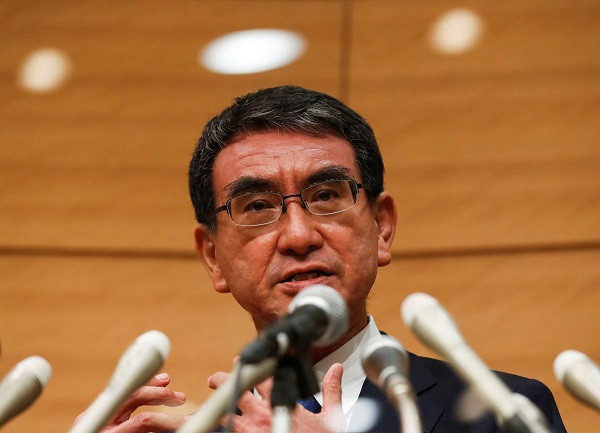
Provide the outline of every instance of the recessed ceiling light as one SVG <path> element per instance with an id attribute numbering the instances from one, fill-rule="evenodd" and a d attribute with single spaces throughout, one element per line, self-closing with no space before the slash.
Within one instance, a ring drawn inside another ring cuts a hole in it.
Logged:
<path id="1" fill-rule="evenodd" d="M 459 54 L 467 51 L 471 49 L 476 45 L 480 38 L 484 27 L 482 20 L 476 13 L 469 9 L 453 9 L 444 14 L 433 24 L 430 36 L 433 47 L 438 51 L 445 54 Z"/>
<path id="2" fill-rule="evenodd" d="M 18 84 L 23 88 L 28 91 L 36 93 L 44 93 L 54 90 L 64 83 L 70 71 L 70 62 L 68 58 L 62 51 L 51 48 L 43 48 L 35 51 L 28 56 L 23 62 L 17 77 Z"/>
<path id="3" fill-rule="evenodd" d="M 198 60 L 201 65 L 212 71 L 224 74 L 250 74 L 275 69 L 291 63 L 302 55 L 306 45 L 304 39 L 298 34 L 288 31 L 273 29 L 256 29 L 231 33 L 214 40 L 210 43 L 199 53 Z"/>

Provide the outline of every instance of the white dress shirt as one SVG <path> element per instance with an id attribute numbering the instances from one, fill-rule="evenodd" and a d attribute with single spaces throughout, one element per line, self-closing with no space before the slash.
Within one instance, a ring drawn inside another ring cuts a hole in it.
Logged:
<path id="1" fill-rule="evenodd" d="M 324 376 L 329 368 L 335 363 L 341 363 L 344 369 L 342 379 L 342 408 L 347 430 L 362 387 L 366 377 L 361 364 L 361 353 L 372 339 L 381 337 L 381 335 L 372 316 L 368 316 L 369 320 L 367 326 L 351 339 L 338 349 L 318 362 L 314 367 L 317 378 L 321 387 Z M 314 395 L 318 402 L 322 405 L 323 401 L 322 391 Z"/>

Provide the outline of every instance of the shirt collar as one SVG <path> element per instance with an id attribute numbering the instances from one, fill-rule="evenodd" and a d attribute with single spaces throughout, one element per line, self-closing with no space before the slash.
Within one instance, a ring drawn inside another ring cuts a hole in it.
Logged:
<path id="1" fill-rule="evenodd" d="M 358 399 L 360 393 L 366 376 L 362 368 L 361 358 L 361 354 L 370 341 L 375 338 L 379 338 L 381 334 L 378 329 L 372 316 L 368 316 L 368 323 L 366 327 L 342 346 L 318 362 L 314 366 L 315 372 L 320 385 L 321 385 L 324 377 L 329 368 L 335 363 L 341 363 L 344 368 L 342 379 L 342 407 L 345 414 L 352 408 Z M 314 396 L 320 404 L 323 405 L 322 391 Z"/>

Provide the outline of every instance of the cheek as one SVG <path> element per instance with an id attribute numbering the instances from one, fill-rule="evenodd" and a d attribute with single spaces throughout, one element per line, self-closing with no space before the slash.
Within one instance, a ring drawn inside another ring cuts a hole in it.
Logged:
<path id="1" fill-rule="evenodd" d="M 273 241 L 272 236 L 252 236 L 238 233 L 230 233 L 225 237 L 228 241 L 220 244 L 219 252 L 222 259 L 218 261 L 221 265 L 223 274 L 232 292 L 236 298 L 243 297 L 251 297 L 259 295 L 260 288 L 272 256 L 273 246 L 272 248 Z"/>
<path id="2" fill-rule="evenodd" d="M 354 230 L 349 232 L 345 244 L 339 248 L 345 268 L 344 282 L 359 296 L 363 296 L 364 291 L 368 293 L 375 279 L 377 273 L 378 263 L 377 253 L 378 249 L 378 236 L 376 228 L 373 228 L 368 221 L 364 223 L 365 231 L 359 231 Z"/>

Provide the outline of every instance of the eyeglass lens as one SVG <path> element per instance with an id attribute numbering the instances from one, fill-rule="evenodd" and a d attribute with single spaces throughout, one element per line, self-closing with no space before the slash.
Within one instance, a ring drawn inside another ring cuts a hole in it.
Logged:
<path id="1" fill-rule="evenodd" d="M 305 189 L 300 193 L 303 202 L 311 213 L 318 215 L 327 215 L 342 212 L 356 205 L 357 187 L 353 181 L 343 180 L 341 181 L 331 181 L 313 185 Z M 259 192 L 246 194 L 232 198 L 229 203 L 230 217 L 235 224 L 242 225 L 262 225 L 276 221 L 281 215 L 283 207 L 283 197 L 280 193 L 272 192 Z"/>

